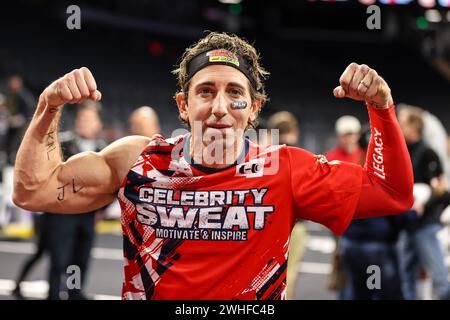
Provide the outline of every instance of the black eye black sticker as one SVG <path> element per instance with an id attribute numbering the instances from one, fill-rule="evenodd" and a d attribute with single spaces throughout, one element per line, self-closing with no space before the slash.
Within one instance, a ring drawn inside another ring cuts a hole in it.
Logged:
<path id="1" fill-rule="evenodd" d="M 245 101 L 233 101 L 231 105 L 232 108 L 235 109 L 245 109 L 247 106 L 247 102 Z"/>

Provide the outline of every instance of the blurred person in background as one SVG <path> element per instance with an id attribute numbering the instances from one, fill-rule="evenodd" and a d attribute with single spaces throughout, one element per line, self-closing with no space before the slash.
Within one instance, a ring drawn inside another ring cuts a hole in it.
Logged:
<path id="1" fill-rule="evenodd" d="M 300 134 L 300 127 L 298 121 L 295 116 L 291 112 L 287 111 L 281 111 L 275 113 L 268 118 L 267 122 L 267 126 L 269 130 L 276 129 L 278 130 L 279 140 L 279 144 L 285 144 L 288 146 L 299 146 Z"/>
<path id="2" fill-rule="evenodd" d="M 148 106 L 143 106 L 138 108 L 132 112 L 129 118 L 129 123 L 130 133 L 133 135 L 138 135 L 152 138 L 154 134 L 159 134 L 161 130 L 158 116 L 155 110 Z"/>
<path id="3" fill-rule="evenodd" d="M 438 156 L 442 165 L 443 175 L 447 178 L 445 182 L 447 186 L 450 185 L 450 150 L 447 145 L 448 137 L 447 131 L 440 119 L 429 111 L 412 105 L 402 103 L 398 105 L 399 109 L 406 107 L 411 107 L 415 108 L 422 113 L 422 118 L 424 123 L 423 132 L 423 142 L 434 151 Z M 444 260 L 449 262 L 450 256 L 450 246 L 446 245 L 450 242 L 450 225 L 447 221 L 445 224 L 441 218 L 442 225 L 446 228 L 438 232 L 438 238 L 444 249 Z M 441 206 L 443 206 L 446 200 L 442 197 Z M 435 197 L 433 203 L 440 200 Z M 448 263 L 446 263 L 447 267 Z"/>
<path id="4" fill-rule="evenodd" d="M 344 115 L 337 119 L 335 123 L 335 132 L 337 140 L 337 146 L 333 149 L 326 152 L 325 157 L 330 161 L 336 160 L 359 164 L 363 155 L 363 151 L 359 145 L 358 142 L 360 138 L 361 124 L 359 120 L 355 117 L 350 115 Z M 339 299 L 344 300 L 351 299 L 351 292 L 349 291 L 351 287 L 347 285 L 347 283 L 342 266 L 339 244 L 339 239 L 334 235 L 335 242 L 336 244 L 332 260 L 332 269 L 328 279 L 328 287 L 332 290 L 337 290 Z"/>
<path id="5" fill-rule="evenodd" d="M 7 149 L 8 161 L 10 164 L 14 164 L 17 150 L 19 146 L 26 127 L 34 111 L 34 107 L 36 103 L 36 99 L 30 91 L 24 85 L 22 77 L 18 75 L 13 75 L 8 78 L 7 83 L 7 91 L 5 104 L 9 114 L 9 122 L 7 138 Z"/>
<path id="6" fill-rule="evenodd" d="M 48 236 L 52 231 L 48 229 L 49 223 L 48 225 L 49 213 L 33 213 L 34 230 L 35 242 L 35 252 L 27 258 L 19 270 L 16 282 L 15 287 L 11 293 L 16 299 L 21 300 L 26 298 L 22 295 L 21 284 L 27 277 L 36 263 L 43 257 L 44 253 L 47 253 L 49 247 Z"/>
<path id="7" fill-rule="evenodd" d="M 345 277 L 345 287 L 342 291 L 346 292 L 347 296 L 343 295 L 341 298 L 356 300 L 402 300 L 403 298 L 397 250 L 397 241 L 399 237 L 399 233 L 407 222 L 404 215 L 394 215 L 392 216 L 377 217 L 365 219 L 354 219 L 339 240 L 339 252 L 342 269 Z M 363 127 L 358 143 L 364 154 L 360 160 L 362 166 L 366 161 L 366 152 L 371 136 L 371 131 L 369 125 Z M 375 288 L 370 289 L 367 284 L 367 280 L 369 275 L 368 267 L 373 265 L 380 268 L 380 275 L 379 288 Z"/>
<path id="8" fill-rule="evenodd" d="M 106 207 L 100 209 L 84 213 L 70 215 L 54 213 L 47 213 L 46 225 L 48 243 L 50 254 L 49 287 L 48 300 L 60 300 L 61 280 L 69 265 L 74 265 L 79 267 L 81 274 L 81 289 L 68 289 L 68 299 L 75 300 L 83 300 L 87 298 L 82 289 L 86 279 L 90 257 L 91 250 L 93 246 L 95 235 L 95 222 Z M 106 142 L 99 138 L 103 125 L 100 114 L 102 106 L 97 102 L 89 100 L 78 107 L 75 120 L 75 131 L 60 132 L 59 138 L 65 159 L 84 152 L 98 152 L 106 146 Z M 71 180 L 69 187 L 73 192 L 80 192 L 82 187 Z M 58 197 L 63 198 L 64 188 L 61 188 Z M 46 142 L 51 144 L 53 140 Z"/>
<path id="9" fill-rule="evenodd" d="M 422 110 L 422 118 L 424 123 L 423 132 L 423 140 L 425 144 L 429 147 L 436 153 L 439 158 L 442 165 L 443 174 L 446 180 L 446 184 L 450 184 L 450 156 L 447 149 L 447 132 L 444 126 L 438 117 L 426 110 L 416 107 L 415 108 Z M 399 104 L 399 110 L 405 107 L 415 107 L 407 104 Z"/>
<path id="10" fill-rule="evenodd" d="M 0 204 L 0 225 L 7 225 L 12 222 L 16 223 L 28 221 L 25 212 L 12 204 L 11 199 L 13 185 L 12 187 L 13 166 L 15 162 L 16 154 L 22 138 L 29 121 L 33 113 L 36 102 L 35 98 L 28 88 L 26 88 L 22 77 L 18 75 L 13 75 L 7 78 L 5 97 L 0 117 L 1 117 L 2 127 L 0 130 L 6 130 L 6 134 L 3 135 L 4 143 L 0 151 L 0 166 L 2 179 L 1 192 L 2 200 Z"/>
<path id="11" fill-rule="evenodd" d="M 361 125 L 359 121 L 356 117 L 349 115 L 345 115 L 339 118 L 338 118 L 335 124 L 335 131 L 337 139 L 337 146 L 333 149 L 326 152 L 325 155 L 328 160 L 336 160 L 350 162 L 359 164 L 363 155 L 363 151 L 360 146 L 358 142 L 360 138 Z"/>
<path id="12" fill-rule="evenodd" d="M 413 166 L 415 187 L 415 201 L 413 206 L 410 226 L 402 237 L 400 254 L 401 270 L 403 285 L 403 292 L 406 299 L 417 299 L 416 284 L 422 267 L 431 278 L 434 291 L 440 299 L 450 299 L 450 283 L 448 279 L 448 271 L 445 265 L 443 251 L 436 234 L 442 229 L 440 217 L 445 207 L 445 198 L 446 182 L 439 156 L 423 142 L 424 122 L 422 109 L 411 106 L 405 105 L 398 111 L 398 119 L 407 144 Z M 428 188 L 428 196 L 422 196 Z"/>
<path id="13" fill-rule="evenodd" d="M 294 294 L 299 272 L 298 269 L 299 264 L 302 260 L 307 240 L 307 233 L 306 228 L 301 221 L 297 221 L 291 233 L 291 237 L 289 245 L 288 267 L 287 274 L 287 291 L 286 298 L 289 300 L 295 299 Z M 279 144 L 284 144 L 288 146 L 298 146 L 300 138 L 300 127 L 297 119 L 290 111 L 281 111 L 275 113 L 268 118 L 267 125 L 269 130 L 271 131 L 275 129 L 278 130 L 279 139 Z"/>

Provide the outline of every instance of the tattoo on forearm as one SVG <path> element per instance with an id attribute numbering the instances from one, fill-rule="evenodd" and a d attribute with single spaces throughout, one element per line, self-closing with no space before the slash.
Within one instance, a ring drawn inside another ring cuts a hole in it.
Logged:
<path id="1" fill-rule="evenodd" d="M 51 128 L 49 132 L 46 134 L 45 143 L 46 151 L 47 155 L 47 159 L 50 160 L 50 153 L 56 149 L 57 148 L 55 138 L 55 136 L 57 133 L 55 129 L 56 128 Z"/>
<path id="2" fill-rule="evenodd" d="M 51 107 L 50 106 L 49 111 L 50 114 L 58 112 L 59 108 L 57 107 Z"/>
<path id="3" fill-rule="evenodd" d="M 64 200 L 65 196 L 65 187 L 69 186 L 70 184 L 71 183 L 67 183 L 57 188 L 58 191 L 57 200 L 62 201 Z M 76 187 L 75 179 L 73 177 L 72 182 L 72 191 L 74 194 L 79 192 L 80 191 L 84 188 L 84 186 L 80 186 Z"/>

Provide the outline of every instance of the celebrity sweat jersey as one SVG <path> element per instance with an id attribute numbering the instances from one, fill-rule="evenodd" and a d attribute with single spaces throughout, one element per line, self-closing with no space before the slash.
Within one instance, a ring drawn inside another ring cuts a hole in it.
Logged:
<path id="1" fill-rule="evenodd" d="M 361 193 L 362 167 L 353 164 L 335 161 L 329 162 L 322 156 L 318 156 L 299 148 L 280 146 L 261 147 L 246 139 L 243 153 L 235 165 L 219 170 L 199 166 L 189 160 L 189 134 L 168 139 L 158 137 L 151 140 L 129 172 L 119 191 L 118 196 L 122 211 L 122 221 L 124 256 L 124 279 L 122 299 L 284 299 L 286 290 L 286 274 L 289 238 L 295 219 L 306 219 L 321 223 L 339 235 L 343 233 L 353 217 Z"/>

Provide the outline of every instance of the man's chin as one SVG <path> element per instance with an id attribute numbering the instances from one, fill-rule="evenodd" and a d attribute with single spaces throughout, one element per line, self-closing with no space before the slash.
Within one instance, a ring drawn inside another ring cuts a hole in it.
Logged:
<path id="1" fill-rule="evenodd" d="M 205 146 L 217 148 L 228 148 L 233 146 L 236 144 L 237 140 L 233 135 L 223 135 L 225 136 L 217 137 L 212 138 L 214 139 L 209 139 L 209 137 L 203 140 L 203 145 Z"/>

